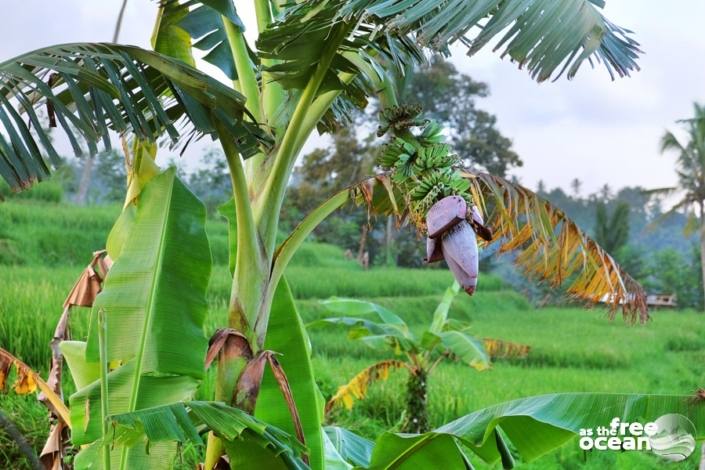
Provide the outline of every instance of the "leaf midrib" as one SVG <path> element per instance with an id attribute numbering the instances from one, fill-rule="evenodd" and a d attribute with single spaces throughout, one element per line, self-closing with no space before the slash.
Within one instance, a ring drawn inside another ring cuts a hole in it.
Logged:
<path id="1" fill-rule="evenodd" d="M 128 412 L 135 412 L 142 373 L 141 369 L 145 352 L 148 334 L 151 326 L 154 308 L 155 292 L 156 281 L 161 273 L 163 264 L 163 247 L 165 242 L 167 225 L 171 216 L 171 211 L 170 211 L 175 180 L 175 176 L 172 175 L 168 196 L 165 198 L 167 210 L 162 222 L 160 240 L 158 246 L 158 256 L 156 265 L 150 286 L 148 305 L 148 309 L 145 316 L 145 320 L 139 347 L 138 353 L 135 359 L 135 370 L 128 408 Z M 128 446 L 122 448 L 120 469 L 125 469 Z M 158 174 L 155 178 L 162 176 Z"/>

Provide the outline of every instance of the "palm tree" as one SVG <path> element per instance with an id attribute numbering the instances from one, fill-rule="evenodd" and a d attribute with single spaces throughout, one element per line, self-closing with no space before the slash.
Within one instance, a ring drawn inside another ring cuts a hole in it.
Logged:
<path id="1" fill-rule="evenodd" d="M 694 114 L 692 118 L 681 121 L 687 132 L 687 141 L 683 142 L 671 132 L 667 131 L 661 138 L 661 153 L 672 152 L 677 154 L 676 167 L 676 172 L 678 176 L 678 186 L 670 188 L 663 188 L 656 191 L 664 193 L 677 193 L 681 195 L 680 199 L 666 215 L 684 209 L 690 211 L 695 210 L 695 217 L 699 225 L 700 251 L 701 267 L 705 280 L 705 107 L 694 102 Z M 705 282 L 703 288 L 705 293 Z"/>
<path id="2" fill-rule="evenodd" d="M 109 416 L 139 413 L 143 408 L 165 406 L 172 419 L 184 424 L 183 409 L 171 405 L 189 400 L 203 375 L 205 295 L 210 266 L 201 205 L 170 170 L 162 174 L 154 163 L 158 143 L 183 152 L 192 140 L 208 137 L 221 143 L 230 172 L 234 197 L 222 210 L 230 218 L 232 286 L 228 324 L 214 336 L 208 358 L 219 360 L 214 398 L 237 409 L 191 403 L 188 410 L 199 424 L 212 425 L 214 413 L 229 417 L 270 443 L 276 433 L 241 414 L 253 414 L 305 439 L 310 466 L 322 468 L 323 442 L 315 382 L 307 352 L 306 335 L 284 278 L 286 265 L 311 231 L 333 211 L 350 201 L 368 205 L 373 211 L 407 217 L 425 234 L 430 209 L 443 199 L 463 200 L 467 211 L 450 220 L 458 228 L 438 227 L 439 244 L 430 254 L 445 257 L 462 282 L 477 278 L 464 247 L 474 249 L 474 229 L 506 250 L 519 249 L 518 263 L 530 273 L 557 284 L 570 277 L 569 291 L 578 297 L 622 308 L 626 314 L 645 313 L 643 291 L 608 255 L 561 212 L 525 188 L 490 175 L 462 172 L 438 125 L 425 119 L 421 109 L 399 101 L 398 84 L 430 52 L 448 53 L 452 43 L 465 45 L 470 56 L 496 39 L 503 53 L 539 81 L 574 75 L 585 62 L 601 64 L 613 78 L 637 70 L 638 45 L 627 31 L 607 20 L 599 10 L 603 2 L 592 0 L 471 1 L 306 0 L 298 2 L 255 0 L 257 41 L 249 44 L 233 2 L 226 0 L 167 0 L 159 3 L 151 50 L 109 43 L 78 43 L 46 47 L 0 63 L 0 175 L 17 191 L 47 177 L 60 158 L 36 110 L 46 109 L 50 126 L 60 128 L 76 153 L 97 154 L 100 145 L 110 148 L 113 132 L 121 135 L 129 172 L 125 208 L 108 239 L 107 250 L 115 264 L 94 307 L 87 343 L 66 345 L 66 358 L 72 353 L 74 374 L 91 366 L 93 382 L 77 381 L 78 392 L 70 398 L 73 442 L 83 446 L 77 460 L 101 459 L 105 467 L 162 459 L 171 448 L 143 449 L 109 445 Z M 386 172 L 336 194 L 306 216 L 284 241 L 277 245 L 280 212 L 292 172 L 303 145 L 315 129 L 324 132 L 347 123 L 352 107 L 364 107 L 371 98 L 379 100 L 381 110 L 380 135 L 390 135 L 379 164 Z M 209 436 L 205 468 L 214 468 L 223 453 L 243 444 L 229 427 Z M 231 80 L 226 85 L 198 69 L 194 48 Z M 261 377 L 265 362 L 272 366 L 278 382 Z M 482 215 L 496 229 L 492 238 L 481 222 Z M 285 390 L 286 402 L 270 390 Z M 284 352 L 279 363 L 269 350 Z M 287 382 L 282 370 L 295 371 Z"/>

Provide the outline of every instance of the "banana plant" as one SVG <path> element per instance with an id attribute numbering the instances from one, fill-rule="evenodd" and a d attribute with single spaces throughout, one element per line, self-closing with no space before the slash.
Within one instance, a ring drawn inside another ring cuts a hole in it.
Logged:
<path id="1" fill-rule="evenodd" d="M 191 141 L 205 137 L 220 142 L 230 171 L 233 190 L 232 202 L 224 207 L 231 224 L 232 289 L 227 326 L 236 345 L 246 340 L 241 354 L 218 353 L 216 399 L 249 412 L 294 435 L 297 429 L 286 396 L 298 406 L 308 462 L 316 470 L 323 467 L 322 404 L 313 377 L 305 331 L 283 276 L 288 263 L 310 232 L 333 211 L 349 201 L 368 204 L 373 211 L 407 217 L 426 235 L 430 208 L 452 195 L 464 200 L 469 212 L 437 234 L 442 254 L 467 292 L 474 291 L 474 259 L 461 249 L 473 246 L 474 231 L 506 249 L 520 250 L 518 260 L 529 272 L 554 283 L 568 280 L 571 293 L 587 300 L 604 301 L 630 315 L 645 314 L 644 292 L 606 253 L 560 212 L 526 189 L 490 175 L 464 173 L 442 138 L 442 130 L 411 103 L 398 102 L 397 84 L 431 53 L 449 53 L 449 45 L 459 42 L 472 55 L 495 39 L 503 53 L 538 80 L 574 76 L 585 62 L 602 66 L 613 76 L 626 76 L 636 69 L 640 51 L 630 32 L 607 20 L 600 11 L 603 0 L 452 1 L 448 0 L 305 0 L 298 2 L 254 0 L 256 42 L 246 40 L 244 23 L 231 0 L 165 0 L 158 3 L 151 50 L 109 43 L 77 43 L 46 47 L 0 63 L 0 175 L 17 191 L 45 178 L 59 161 L 58 152 L 38 111 L 44 109 L 49 126 L 62 134 L 77 154 L 111 147 L 114 133 L 150 150 L 156 143 L 184 152 Z M 91 314 L 91 329 L 77 367 L 94 375 L 71 399 L 74 440 L 100 453 L 104 468 L 117 460 L 122 468 L 150 457 L 145 451 L 108 446 L 107 416 L 188 399 L 200 379 L 207 341 L 198 333 L 204 313 L 202 297 L 210 261 L 205 237 L 196 221 L 202 219 L 200 206 L 172 173 L 158 174 L 151 159 L 135 153 L 125 206 L 106 247 L 117 264 Z M 290 177 L 302 147 L 314 130 L 325 133 L 348 122 L 352 107 L 362 107 L 375 98 L 382 109 L 379 134 L 389 136 L 380 174 L 333 196 L 305 217 L 281 244 L 277 244 L 280 213 Z M 283 353 L 279 366 L 289 373 L 290 394 L 281 396 L 275 374 L 248 374 L 268 350 Z M 215 432 L 208 440 L 205 468 L 212 469 L 229 446 Z M 228 76 L 226 84 L 200 70 L 193 50 Z M 173 332 L 174 314 L 188 326 L 183 348 Z M 183 309 L 166 286 L 172 283 L 189 293 Z M 238 441 L 240 455 L 257 455 L 258 450 Z M 496 230 L 490 235 L 471 215 L 478 214 Z M 189 259 L 181 264 L 169 254 Z M 238 350 L 225 340 L 226 350 Z"/>
<path id="2" fill-rule="evenodd" d="M 394 354 L 394 359 L 383 360 L 366 368 L 356 375 L 346 384 L 341 386 L 333 397 L 327 402 L 326 412 L 340 404 L 344 404 L 346 408 L 351 409 L 355 398 L 364 398 L 370 385 L 377 380 L 386 380 L 392 370 L 408 370 L 406 405 L 402 431 L 410 433 L 423 433 L 429 430 L 427 406 L 429 377 L 441 362 L 454 358 L 479 371 L 489 368 L 491 358 L 484 346 L 486 341 L 468 334 L 469 325 L 465 322 L 448 318 L 450 308 L 460 289 L 460 285 L 456 282 L 447 289 L 433 314 L 431 324 L 419 335 L 414 334 L 400 316 L 382 306 L 369 302 L 352 299 L 332 298 L 321 302 L 332 313 L 346 315 L 341 317 L 329 317 L 310 323 L 309 328 L 331 325 L 341 325 L 349 327 L 348 338 L 359 341 L 377 351 L 388 351 Z M 496 349 L 505 344 L 500 340 L 487 340 Z"/>

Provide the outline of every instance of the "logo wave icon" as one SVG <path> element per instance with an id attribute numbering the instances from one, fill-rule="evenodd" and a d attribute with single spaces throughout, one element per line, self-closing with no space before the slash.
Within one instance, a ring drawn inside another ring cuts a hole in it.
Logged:
<path id="1" fill-rule="evenodd" d="M 677 414 L 670 414 L 659 417 L 655 422 L 657 426 L 657 431 L 649 437 L 652 452 L 667 460 L 674 462 L 679 462 L 684 460 L 690 456 L 694 451 L 696 446 L 695 436 L 695 428 L 692 422 L 684 416 Z"/>

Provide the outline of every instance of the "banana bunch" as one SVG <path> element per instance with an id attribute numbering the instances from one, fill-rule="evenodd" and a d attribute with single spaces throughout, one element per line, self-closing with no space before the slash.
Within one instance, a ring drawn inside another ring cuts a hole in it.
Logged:
<path id="1" fill-rule="evenodd" d="M 427 124 L 428 120 L 420 118 L 421 111 L 421 107 L 417 105 L 403 105 L 384 108 L 380 113 L 380 124 L 377 131 L 377 135 L 381 137 L 389 131 L 396 132 L 414 127 L 421 127 Z"/>
<path id="2" fill-rule="evenodd" d="M 442 128 L 437 122 L 419 119 L 420 109 L 412 107 L 393 107 L 382 111 L 378 136 L 392 130 L 395 136 L 383 148 L 377 160 L 378 165 L 390 173 L 391 179 L 406 197 L 410 220 L 421 230 L 427 233 L 427 263 L 444 259 L 462 288 L 470 295 L 474 293 L 477 283 L 479 260 L 476 233 L 487 240 L 492 238 L 491 231 L 485 227 L 481 216 L 470 196 L 470 182 L 461 176 L 457 168 L 459 160 L 446 143 Z M 411 127 L 420 128 L 421 132 L 411 133 Z"/>
<path id="3" fill-rule="evenodd" d="M 390 172 L 392 181 L 399 186 L 409 198 L 410 219 L 420 228 L 425 228 L 424 220 L 426 213 L 435 202 L 447 196 L 459 195 L 471 204 L 468 190 L 470 185 L 455 168 L 459 161 L 458 157 L 452 153 L 450 146 L 444 142 L 445 138 L 442 127 L 434 121 L 424 120 L 410 113 L 419 113 L 420 109 L 412 107 L 393 107 L 383 111 L 380 132 L 394 129 L 396 136 L 384 147 L 376 162 L 384 169 Z M 411 127 L 421 128 L 421 132 L 417 134 L 410 132 Z"/>

